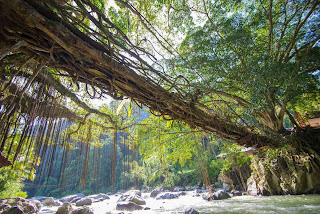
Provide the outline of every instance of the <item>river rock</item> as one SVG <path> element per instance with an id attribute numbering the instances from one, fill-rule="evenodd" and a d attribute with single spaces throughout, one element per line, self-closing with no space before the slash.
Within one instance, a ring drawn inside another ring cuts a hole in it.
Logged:
<path id="1" fill-rule="evenodd" d="M 125 211 L 131 211 L 138 210 L 142 210 L 143 208 L 142 206 L 132 202 L 124 201 L 126 202 L 121 202 L 117 203 L 116 210 Z"/>
<path id="2" fill-rule="evenodd" d="M 189 208 L 185 210 L 184 214 L 199 214 L 199 212 L 193 208 Z"/>
<path id="3" fill-rule="evenodd" d="M 171 199 L 178 198 L 179 195 L 174 193 L 166 192 L 167 193 L 163 193 L 159 195 L 158 196 L 156 199 L 156 200 L 167 199 Z"/>
<path id="4" fill-rule="evenodd" d="M 231 198 L 231 196 L 229 194 L 222 190 L 220 190 L 214 193 L 215 199 L 216 200 L 221 200 Z"/>
<path id="5" fill-rule="evenodd" d="M 75 203 L 70 201 L 74 201 L 76 199 L 78 200 L 84 197 L 85 197 L 85 195 L 81 193 L 77 193 L 79 194 L 69 195 L 64 197 L 59 200 L 64 203 L 68 202 Z"/>
<path id="6" fill-rule="evenodd" d="M 35 206 L 37 205 L 29 202 L 22 202 L 22 208 L 24 213 L 25 213 L 31 214 L 38 213 L 40 209 L 37 208 L 39 207 Z"/>
<path id="7" fill-rule="evenodd" d="M 226 183 L 223 183 L 223 189 L 227 192 L 231 192 L 233 189 L 231 185 Z"/>
<path id="8" fill-rule="evenodd" d="M 195 192 L 196 193 L 198 194 L 207 192 L 207 190 L 200 189 L 196 189 Z"/>
<path id="9" fill-rule="evenodd" d="M 311 170 L 313 165 L 317 165 L 318 158 L 312 158 L 304 153 L 293 154 L 284 150 L 281 154 L 277 154 L 271 158 L 263 158 L 255 157 L 252 162 L 253 170 L 251 177 L 247 180 L 248 194 L 253 195 L 257 194 L 266 195 L 298 194 L 320 193 L 320 174 L 319 170 Z"/>
<path id="10" fill-rule="evenodd" d="M 52 197 L 50 197 L 48 198 L 43 201 L 43 205 L 46 206 L 59 206 L 62 204 L 60 202 L 56 200 Z"/>
<path id="11" fill-rule="evenodd" d="M 185 192 L 180 192 L 176 194 L 179 196 L 184 196 L 188 194 Z"/>
<path id="12" fill-rule="evenodd" d="M 232 190 L 231 193 L 233 196 L 241 196 L 244 194 L 240 191 L 236 190 Z"/>
<path id="13" fill-rule="evenodd" d="M 33 199 L 30 199 L 29 202 L 30 202 L 36 206 L 38 210 L 40 210 L 42 206 L 41 202 L 37 200 Z"/>
<path id="14" fill-rule="evenodd" d="M 73 210 L 71 203 L 68 202 L 64 203 L 61 207 L 60 206 L 56 212 L 56 214 L 71 214 Z"/>
<path id="15" fill-rule="evenodd" d="M 146 205 L 146 203 L 141 197 L 141 192 L 137 190 L 133 190 L 129 191 L 124 194 L 119 198 L 117 202 L 132 202 L 138 205 Z"/>
<path id="16" fill-rule="evenodd" d="M 173 190 L 173 192 L 178 192 L 185 191 L 185 188 L 183 187 L 175 187 Z"/>
<path id="17" fill-rule="evenodd" d="M 6 210 L 10 208 L 10 207 L 12 207 L 7 204 L 2 204 L 1 202 L 0 207 L 0 213 L 1 213 Z"/>
<path id="18" fill-rule="evenodd" d="M 248 178 L 247 183 L 247 191 L 248 195 L 256 196 L 258 195 L 258 191 L 256 182 L 254 178 L 252 177 L 254 176 L 252 176 Z"/>
<path id="19" fill-rule="evenodd" d="M 41 205 L 39 201 L 31 200 L 27 200 L 23 198 L 17 197 L 19 198 L 16 198 L 1 200 L 0 211 L 0 213 L 8 212 L 12 213 L 17 212 L 17 213 L 21 212 L 19 210 L 26 214 L 30 214 L 39 213 L 39 211 L 41 207 Z"/>
<path id="20" fill-rule="evenodd" d="M 105 200 L 106 199 L 110 199 L 110 197 L 106 194 L 101 193 L 99 194 L 87 196 L 92 199 L 101 199 Z"/>
<path id="21" fill-rule="evenodd" d="M 209 200 L 207 201 L 214 200 L 221 200 L 226 199 L 231 197 L 230 195 L 222 190 L 219 190 L 219 191 L 212 193 L 206 193 L 202 195 L 202 198 L 205 200 Z"/>
<path id="22" fill-rule="evenodd" d="M 204 193 L 203 195 L 202 193 L 202 198 L 205 200 L 209 201 L 214 200 L 216 199 L 214 195 L 211 193 Z"/>
<path id="23" fill-rule="evenodd" d="M 154 198 L 158 196 L 157 195 L 161 193 L 162 191 L 159 189 L 154 189 L 152 192 L 151 190 L 150 197 Z"/>
<path id="24" fill-rule="evenodd" d="M 125 193 L 125 194 L 134 195 L 132 194 L 137 195 L 141 197 L 141 191 L 139 190 L 130 190 Z"/>
<path id="25" fill-rule="evenodd" d="M 8 209 L 1 213 L 4 214 L 24 214 L 23 209 L 19 206 L 15 206 L 13 207 L 12 207 Z"/>
<path id="26" fill-rule="evenodd" d="M 75 210 L 73 210 L 71 214 L 94 214 L 94 213 L 90 208 L 85 206 L 86 207 L 79 208 Z"/>
<path id="27" fill-rule="evenodd" d="M 85 198 L 82 198 L 76 202 L 76 206 L 78 206 L 91 205 L 92 203 L 92 199 L 87 197 L 83 197 Z"/>

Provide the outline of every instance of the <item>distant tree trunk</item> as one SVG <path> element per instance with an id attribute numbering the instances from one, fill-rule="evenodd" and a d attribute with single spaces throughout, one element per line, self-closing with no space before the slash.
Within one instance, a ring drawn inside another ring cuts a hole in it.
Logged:
<path id="1" fill-rule="evenodd" d="M 114 192 L 114 190 L 116 179 L 116 174 L 117 158 L 117 130 L 118 129 L 114 130 L 113 137 L 113 144 L 112 161 L 112 167 L 111 165 L 112 171 L 112 192 Z"/>

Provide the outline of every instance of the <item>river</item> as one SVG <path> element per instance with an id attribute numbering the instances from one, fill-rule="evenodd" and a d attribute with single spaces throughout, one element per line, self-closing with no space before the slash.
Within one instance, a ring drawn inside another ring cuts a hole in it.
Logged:
<path id="1" fill-rule="evenodd" d="M 224 200 L 208 201 L 203 200 L 201 197 L 193 197 L 194 193 L 188 191 L 186 196 L 181 196 L 177 199 L 157 200 L 149 197 L 149 193 L 143 193 L 142 196 L 146 202 L 146 206 L 150 208 L 150 210 L 137 211 L 131 212 L 122 212 L 125 214 L 127 213 L 140 214 L 153 214 L 157 213 L 166 214 L 173 214 L 184 213 L 184 210 L 191 207 L 195 209 L 200 213 L 206 214 L 211 213 L 217 213 L 221 214 L 228 213 L 242 213 L 260 213 L 303 214 L 303 213 L 310 214 L 320 214 L 320 195 L 297 195 L 275 196 L 239 196 Z M 93 210 L 95 214 L 104 214 L 108 213 L 115 214 L 121 213 L 122 211 L 115 211 L 116 203 L 120 196 L 111 195 L 110 200 L 106 200 L 101 202 L 94 203 L 90 206 Z M 57 208 L 51 207 L 43 207 L 40 213 L 46 214 L 50 213 L 54 213 Z"/>

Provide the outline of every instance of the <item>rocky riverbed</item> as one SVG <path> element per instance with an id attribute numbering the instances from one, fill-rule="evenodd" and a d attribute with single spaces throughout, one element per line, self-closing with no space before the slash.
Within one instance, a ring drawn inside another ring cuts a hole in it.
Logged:
<path id="1" fill-rule="evenodd" d="M 180 191 L 170 192 L 157 189 L 151 192 L 143 193 L 136 190 L 132 190 L 124 193 L 112 194 L 100 194 L 85 196 L 82 194 L 76 194 L 57 199 L 45 197 L 39 197 L 27 200 L 21 199 L 16 199 L 16 203 L 12 198 L 11 204 L 4 205 L 9 201 L 2 200 L 2 205 L 0 205 L 0 212 L 13 214 L 17 213 L 68 214 L 117 214 L 121 213 L 125 214 L 134 213 L 148 214 L 159 213 L 186 213 L 190 214 L 203 213 L 286 213 L 295 214 L 306 213 L 310 214 L 315 213 L 319 213 L 320 207 L 320 195 L 279 196 L 233 196 L 237 194 L 220 190 L 210 195 L 204 190 L 199 189 L 184 191 Z M 32 204 L 27 206 L 25 204 Z"/>

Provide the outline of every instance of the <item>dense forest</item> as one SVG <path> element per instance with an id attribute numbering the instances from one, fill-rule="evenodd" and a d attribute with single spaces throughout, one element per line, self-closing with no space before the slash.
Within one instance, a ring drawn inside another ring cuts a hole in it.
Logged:
<path id="1" fill-rule="evenodd" d="M 0 161 L 0 197 L 8 197 L 34 195 L 59 196 L 78 192 L 97 193 L 101 191 L 112 192 L 133 187 L 149 189 L 163 184 L 170 187 L 203 184 L 208 188 L 226 183 L 244 191 L 253 185 L 263 195 L 312 193 L 320 191 L 320 133 L 319 124 L 311 124 L 312 118 L 319 118 L 320 88 L 320 1 L 272 0 L 241 1 L 173 0 L 113 0 L 0 0 Z M 255 155 L 246 156 L 245 147 L 253 147 Z"/>

